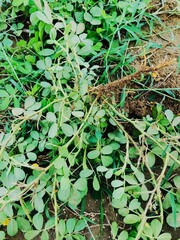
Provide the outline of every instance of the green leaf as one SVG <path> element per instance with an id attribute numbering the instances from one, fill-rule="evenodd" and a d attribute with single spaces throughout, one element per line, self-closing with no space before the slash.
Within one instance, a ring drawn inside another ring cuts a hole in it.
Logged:
<path id="1" fill-rule="evenodd" d="M 87 45 L 83 46 L 79 51 L 78 49 L 78 54 L 81 56 L 88 56 L 92 51 L 92 46 L 90 45 Z"/>
<path id="2" fill-rule="evenodd" d="M 35 209 L 39 212 L 37 213 L 42 213 L 44 210 L 45 205 L 44 204 L 43 200 L 41 196 L 37 194 L 35 194 L 34 199 L 34 205 Z"/>
<path id="3" fill-rule="evenodd" d="M 127 240 L 128 238 L 128 232 L 125 230 L 123 230 L 118 237 L 118 240 Z"/>
<path id="4" fill-rule="evenodd" d="M 33 112 L 32 111 L 38 110 L 41 106 L 41 103 L 39 102 L 34 103 L 31 107 L 28 108 L 29 113 L 30 112 L 32 112 L 31 115 Z"/>
<path id="5" fill-rule="evenodd" d="M 142 184 L 141 191 L 141 197 L 143 201 L 147 201 L 149 197 L 149 193 L 147 188 L 145 184 Z"/>
<path id="6" fill-rule="evenodd" d="M 45 228 L 44 226 L 45 229 L 49 229 L 53 227 L 54 227 L 55 223 L 55 217 L 51 217 L 45 224 Z"/>
<path id="7" fill-rule="evenodd" d="M 100 187 L 100 185 L 97 177 L 95 176 L 97 175 L 94 175 L 93 180 L 93 187 L 95 191 L 99 191 Z"/>
<path id="8" fill-rule="evenodd" d="M 85 80 L 81 82 L 80 85 L 80 95 L 83 96 L 87 93 L 88 89 L 88 82 L 89 81 Z"/>
<path id="9" fill-rule="evenodd" d="M 125 188 L 122 187 L 118 188 L 114 190 L 112 195 L 114 199 L 121 199 L 121 198 L 124 193 L 124 189 Z"/>
<path id="10" fill-rule="evenodd" d="M 79 232 L 83 230 L 87 225 L 85 221 L 83 219 L 79 219 L 81 220 L 77 220 L 79 221 L 77 222 L 75 227 L 74 232 Z"/>
<path id="11" fill-rule="evenodd" d="M 118 231 L 118 224 L 116 222 L 112 222 L 111 227 L 111 234 L 114 240 L 116 238 Z"/>
<path id="12" fill-rule="evenodd" d="M 17 217 L 17 221 L 18 227 L 22 232 L 26 232 L 30 230 L 31 230 L 31 226 L 30 222 L 26 219 L 22 217 Z"/>
<path id="13" fill-rule="evenodd" d="M 58 228 L 59 232 L 62 237 L 66 234 L 66 225 L 64 219 L 61 219 L 58 224 Z"/>
<path id="14" fill-rule="evenodd" d="M 10 98 L 9 97 L 5 97 L 4 99 L 0 101 L 0 111 L 3 111 L 7 109 L 9 105 L 10 101 Z"/>
<path id="15" fill-rule="evenodd" d="M 39 9 L 42 10 L 42 7 L 41 0 L 38 0 L 34 1 L 34 2 Z"/>
<path id="16" fill-rule="evenodd" d="M 42 60 L 38 60 L 36 64 L 37 68 L 43 70 L 47 69 L 46 68 L 45 62 Z"/>
<path id="17" fill-rule="evenodd" d="M 72 115 L 76 117 L 80 118 L 84 116 L 84 112 L 82 111 L 72 111 Z"/>
<path id="18" fill-rule="evenodd" d="M 61 179 L 61 189 L 65 190 L 69 188 L 70 188 L 70 183 L 71 185 L 70 179 L 67 177 L 63 176 Z"/>
<path id="19" fill-rule="evenodd" d="M 124 223 L 127 224 L 133 224 L 140 221 L 140 217 L 138 215 L 132 214 L 127 215 L 124 219 Z"/>
<path id="20" fill-rule="evenodd" d="M 0 187 L 0 197 L 4 196 L 8 191 L 5 187 Z"/>
<path id="21" fill-rule="evenodd" d="M 74 8 L 72 4 L 71 3 L 67 3 L 66 6 L 66 10 L 70 12 L 73 11 Z"/>
<path id="22" fill-rule="evenodd" d="M 101 149 L 101 153 L 105 155 L 108 155 L 112 153 L 113 151 L 113 149 L 111 145 L 107 145 L 105 146 Z"/>
<path id="23" fill-rule="evenodd" d="M 180 176 L 175 176 L 173 179 L 173 181 L 175 185 L 179 190 L 180 188 Z"/>
<path id="24" fill-rule="evenodd" d="M 155 163 L 155 157 L 154 153 L 150 152 L 148 152 L 146 156 L 146 160 L 149 166 L 149 167 L 153 167 Z"/>
<path id="25" fill-rule="evenodd" d="M 69 218 L 66 222 L 66 228 L 68 233 L 72 233 L 75 227 L 77 220 L 74 218 Z"/>
<path id="26" fill-rule="evenodd" d="M 174 113 L 170 110 L 169 109 L 165 111 L 165 114 L 169 122 L 171 123 L 174 117 Z"/>
<path id="27" fill-rule="evenodd" d="M 81 191 L 85 191 L 87 188 L 87 179 L 85 178 L 81 178 L 77 179 L 78 180 L 74 183 L 74 187 L 79 190 Z"/>
<path id="28" fill-rule="evenodd" d="M 105 110 L 102 109 L 98 111 L 95 116 L 99 118 L 101 118 L 105 116 Z"/>
<path id="29" fill-rule="evenodd" d="M 170 192 L 169 192 L 165 195 L 163 203 L 163 207 L 165 210 L 169 208 L 171 206 L 170 203 Z"/>
<path id="30" fill-rule="evenodd" d="M 98 19 L 96 19 L 94 18 L 91 22 L 92 25 L 100 25 L 101 23 L 102 22 Z"/>
<path id="31" fill-rule="evenodd" d="M 31 142 L 33 143 L 28 144 L 26 148 L 26 152 L 30 152 L 34 150 L 37 146 L 37 142 L 35 141 Z"/>
<path id="32" fill-rule="evenodd" d="M 143 231 L 144 235 L 149 236 L 147 237 L 152 237 L 153 235 L 153 231 L 149 223 L 146 223 L 143 228 Z"/>
<path id="33" fill-rule="evenodd" d="M 72 28 L 72 24 L 70 23 L 66 25 L 64 32 L 65 35 L 68 35 Z"/>
<path id="34" fill-rule="evenodd" d="M 7 227 L 7 232 L 10 237 L 11 235 L 11 237 L 16 235 L 18 231 L 18 226 L 16 221 L 14 220 L 16 219 L 11 219 Z"/>
<path id="35" fill-rule="evenodd" d="M 15 95 L 16 93 L 16 88 L 13 88 L 11 84 L 6 84 L 5 88 L 6 86 L 6 91 L 11 95 Z M 0 96 L 1 96 L 1 95 L 0 94 Z"/>
<path id="36" fill-rule="evenodd" d="M 107 167 L 111 165 L 113 162 L 113 158 L 110 156 L 103 156 L 102 154 L 101 158 L 103 166 Z"/>
<path id="37" fill-rule="evenodd" d="M 171 213 L 167 216 L 166 222 L 167 220 L 168 225 L 174 228 L 176 228 L 180 227 L 180 213 L 176 213 L 176 218 L 174 222 L 174 215 L 175 214 Z"/>
<path id="38" fill-rule="evenodd" d="M 27 155 L 28 159 L 32 161 L 35 161 L 37 159 L 37 155 L 33 152 L 28 152 Z"/>
<path id="39" fill-rule="evenodd" d="M 70 137 L 74 135 L 74 131 L 72 127 L 71 126 L 71 125 L 64 123 L 63 123 L 61 127 L 62 130 L 64 134 L 68 137 Z"/>
<path id="40" fill-rule="evenodd" d="M 27 109 L 35 104 L 35 98 L 32 96 L 28 96 L 30 97 L 26 98 L 24 106 L 26 110 Z"/>
<path id="41" fill-rule="evenodd" d="M 65 165 L 65 161 L 64 158 L 58 157 L 57 157 L 54 162 L 54 166 L 56 169 L 60 169 Z"/>
<path id="42" fill-rule="evenodd" d="M 25 178 L 25 173 L 22 169 L 18 168 L 14 168 L 14 174 L 17 180 L 21 181 L 22 180 Z"/>
<path id="43" fill-rule="evenodd" d="M 8 205 L 7 203 L 4 209 L 4 212 L 8 217 L 12 218 L 14 214 L 13 211 L 12 204 L 8 203 Z"/>
<path id="44" fill-rule="evenodd" d="M 150 224 L 153 231 L 153 235 L 156 237 L 158 237 L 161 232 L 162 228 L 162 224 L 159 220 L 155 219 L 151 221 L 151 224 Z"/>
<path id="45" fill-rule="evenodd" d="M 110 169 L 106 172 L 105 177 L 106 179 L 110 179 L 112 177 L 113 173 L 113 169 Z"/>
<path id="46" fill-rule="evenodd" d="M 171 240 L 172 238 L 170 233 L 164 233 L 160 235 L 157 237 L 157 240 Z"/>
<path id="47" fill-rule="evenodd" d="M 93 18 L 91 14 L 87 12 L 85 12 L 84 15 L 84 19 L 89 22 L 91 22 Z"/>
<path id="48" fill-rule="evenodd" d="M 123 88 L 121 93 L 119 106 L 122 108 L 124 107 L 127 94 L 126 91 L 126 84 Z"/>
<path id="49" fill-rule="evenodd" d="M 43 226 L 43 218 L 42 214 L 38 213 L 34 215 L 33 218 L 33 222 L 34 226 L 37 230 L 41 230 Z"/>
<path id="50" fill-rule="evenodd" d="M 136 169 L 135 172 L 134 172 L 136 177 L 140 183 L 144 183 L 145 178 L 144 174 L 140 171 Z"/>
<path id="51" fill-rule="evenodd" d="M 85 169 L 80 172 L 80 177 L 85 178 L 87 178 L 93 174 L 93 171 L 89 169 Z"/>
<path id="52" fill-rule="evenodd" d="M 52 112 L 48 112 L 46 115 L 46 117 L 47 121 L 52 122 L 56 122 L 56 115 Z"/>
<path id="53" fill-rule="evenodd" d="M 76 34 L 80 34 L 84 32 L 85 28 L 85 24 L 84 23 L 80 23 L 77 25 Z"/>
<path id="54" fill-rule="evenodd" d="M 49 240 L 49 235 L 47 231 L 45 229 L 42 233 L 41 238 L 39 239 L 44 240 Z"/>
<path id="55" fill-rule="evenodd" d="M 7 220 L 7 218 L 6 214 L 2 211 L 0 213 L 0 224 L 6 220 Z"/>
<path id="56" fill-rule="evenodd" d="M 55 51 L 51 49 L 47 48 L 42 50 L 39 52 L 39 55 L 44 56 L 49 56 L 53 54 L 54 54 Z"/>
<path id="57" fill-rule="evenodd" d="M 151 135 L 155 135 L 159 133 L 157 126 L 153 125 L 149 127 L 147 131 L 147 134 Z"/>
<path id="58" fill-rule="evenodd" d="M 53 138 L 57 135 L 58 131 L 58 124 L 54 122 L 51 126 L 49 130 L 48 135 L 49 138 Z"/>
<path id="59" fill-rule="evenodd" d="M 51 12 L 52 12 L 47 2 L 48 1 L 44 1 L 44 12 L 46 16 L 49 21 L 49 22 L 51 25 L 53 20 L 52 17 Z"/>
<path id="60" fill-rule="evenodd" d="M 115 187 L 120 187 L 124 185 L 124 182 L 120 180 L 113 180 L 111 183 L 112 187 L 117 188 Z"/>
<path id="61" fill-rule="evenodd" d="M 31 137 L 36 140 L 39 140 L 39 133 L 36 131 L 31 131 L 30 134 Z"/>
<path id="62" fill-rule="evenodd" d="M 96 159 L 100 154 L 101 153 L 97 150 L 93 150 L 91 151 L 87 154 L 87 157 L 90 159 Z"/>
<path id="63" fill-rule="evenodd" d="M 4 240 L 5 238 L 5 232 L 4 231 L 0 231 L 0 240 Z"/>
<path id="64" fill-rule="evenodd" d="M 71 207 L 76 208 L 79 203 L 81 202 L 82 198 L 82 196 L 80 192 L 74 187 L 72 187 L 70 192 L 70 196 L 68 200 L 68 203 Z"/>
<path id="65" fill-rule="evenodd" d="M 118 213 L 122 216 L 124 217 L 128 215 L 129 213 L 129 209 L 124 207 L 125 208 L 122 208 L 118 209 Z"/>
<path id="66" fill-rule="evenodd" d="M 116 142 L 113 142 L 110 144 L 113 150 L 118 150 L 120 148 L 120 144 Z"/>
<path id="67" fill-rule="evenodd" d="M 126 174 L 125 179 L 129 184 L 134 185 L 138 184 L 137 180 L 136 179 L 133 175 L 127 175 Z"/>
<path id="68" fill-rule="evenodd" d="M 172 125 L 174 127 L 175 127 L 180 124 L 180 116 L 178 116 L 173 120 Z"/>
<path id="69" fill-rule="evenodd" d="M 139 203 L 138 199 L 134 199 L 130 202 L 129 206 L 129 210 L 132 211 L 133 211 L 137 209 L 141 206 L 140 201 Z"/>
<path id="70" fill-rule="evenodd" d="M 0 98 L 7 97 L 9 97 L 9 94 L 4 90 L 0 89 Z"/>
<path id="71" fill-rule="evenodd" d="M 174 223 L 174 228 L 176 228 L 176 209 L 177 211 L 176 206 L 175 199 L 174 195 L 170 192 L 169 191 L 170 197 L 170 202 L 172 210 L 172 212 Z"/>
<path id="72" fill-rule="evenodd" d="M 104 172 L 108 171 L 108 168 L 107 168 L 103 166 L 98 166 L 97 169 L 98 172 Z"/>
<path id="73" fill-rule="evenodd" d="M 90 13 L 95 17 L 100 17 L 102 14 L 102 9 L 96 6 L 92 8 L 91 7 Z"/>
<path id="74" fill-rule="evenodd" d="M 37 18 L 47 24 L 51 24 L 51 22 L 46 15 L 39 11 L 38 11 L 35 13 Z"/>
<path id="75" fill-rule="evenodd" d="M 28 231 L 24 234 L 26 235 L 24 235 L 26 240 L 31 240 L 35 238 L 40 232 L 37 230 L 32 230 Z"/>
<path id="76" fill-rule="evenodd" d="M 23 2 L 23 0 L 13 0 L 12 5 L 12 6 L 17 7 L 19 7 Z"/>

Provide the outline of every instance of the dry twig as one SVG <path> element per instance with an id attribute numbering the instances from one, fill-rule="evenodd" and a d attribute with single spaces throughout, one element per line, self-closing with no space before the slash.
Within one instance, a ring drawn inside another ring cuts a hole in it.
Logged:
<path id="1" fill-rule="evenodd" d="M 112 82 L 108 83 L 104 85 L 100 85 L 96 87 L 91 87 L 93 88 L 89 89 L 89 93 L 95 94 L 100 97 L 101 96 L 105 95 L 106 96 L 112 96 L 113 93 L 118 93 L 126 84 L 135 79 L 138 79 L 141 75 L 142 74 L 148 74 L 151 72 L 159 71 L 162 68 L 168 66 L 172 64 L 176 61 L 176 59 L 172 59 L 174 60 L 164 62 L 158 65 L 153 67 L 143 66 L 141 69 L 134 73 L 130 75 L 123 77 L 125 78 L 118 79 Z"/>

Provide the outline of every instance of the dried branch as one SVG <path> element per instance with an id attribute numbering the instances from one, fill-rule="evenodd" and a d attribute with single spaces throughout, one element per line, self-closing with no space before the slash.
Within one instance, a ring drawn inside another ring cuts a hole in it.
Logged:
<path id="1" fill-rule="evenodd" d="M 168 66 L 172 64 L 176 61 L 176 59 L 172 59 L 174 60 L 164 62 L 158 65 L 153 67 L 143 66 L 141 69 L 134 73 L 130 75 L 123 77 L 125 78 L 118 79 L 112 82 L 108 83 L 104 85 L 99 85 L 96 87 L 91 87 L 93 88 L 89 89 L 89 93 L 95 94 L 99 96 L 105 95 L 106 96 L 110 96 L 113 94 L 111 93 L 116 93 L 123 88 L 126 84 L 135 79 L 138 79 L 141 75 L 142 74 L 148 74 L 151 72 L 159 71 L 162 68 Z"/>

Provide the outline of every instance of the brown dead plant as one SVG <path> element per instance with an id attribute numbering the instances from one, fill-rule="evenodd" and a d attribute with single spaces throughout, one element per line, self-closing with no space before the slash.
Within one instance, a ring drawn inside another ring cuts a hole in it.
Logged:
<path id="1" fill-rule="evenodd" d="M 108 83 L 104 85 L 98 85 L 97 87 L 93 87 L 89 89 L 89 93 L 97 95 L 99 97 L 103 96 L 110 97 L 120 92 L 124 87 L 124 86 L 130 82 L 135 79 L 139 79 L 140 78 L 142 74 L 148 74 L 152 72 L 157 72 L 161 69 L 172 64 L 177 60 L 175 59 L 174 59 L 170 61 L 166 61 L 157 65 L 157 66 L 150 67 L 146 66 L 142 66 L 141 69 L 140 69 L 134 73 L 126 76 L 124 78 L 118 79 L 112 82 Z"/>

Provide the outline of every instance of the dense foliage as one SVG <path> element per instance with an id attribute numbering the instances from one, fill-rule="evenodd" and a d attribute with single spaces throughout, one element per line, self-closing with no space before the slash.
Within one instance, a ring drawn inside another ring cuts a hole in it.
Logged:
<path id="1" fill-rule="evenodd" d="M 120 101 L 120 107 L 105 98 L 101 100 L 89 93 L 90 87 L 100 84 L 104 84 L 110 81 L 110 76 L 117 78 L 134 71 L 130 64 L 136 57 L 127 49 L 133 45 L 141 44 L 153 30 L 154 21 L 158 19 L 155 15 L 147 13 L 151 6 L 148 0 L 125 1 L 111 0 L 107 1 L 79 0 L 64 1 L 16 0 L 0 0 L 0 67 L 1 71 L 0 90 L 0 147 L 0 223 L 1 227 L 0 240 L 4 240 L 7 235 L 13 237 L 20 231 L 24 234 L 24 238 L 29 240 L 39 236 L 43 240 L 51 239 L 50 235 L 52 228 L 56 231 L 52 239 L 87 239 L 81 230 L 88 229 L 95 240 L 90 227 L 93 221 L 84 214 L 84 200 L 87 194 L 93 191 L 100 193 L 101 199 L 108 194 L 111 200 L 111 204 L 124 223 L 124 230 L 120 229 L 116 220 L 110 223 L 112 239 L 128 240 L 139 239 L 171 239 L 170 233 L 162 232 L 165 221 L 172 227 L 176 228 L 180 226 L 180 197 L 179 193 L 180 183 L 180 177 L 176 174 L 179 167 L 179 129 L 180 117 L 175 115 L 170 109 L 164 109 L 159 103 L 153 106 L 152 115 L 145 116 L 141 119 L 130 119 L 124 109 L 125 95 L 121 94 Z M 66 220 L 63 216 L 63 210 L 66 206 L 74 212 L 74 217 L 70 217 Z M 155 47 L 151 42 L 147 47 Z M 145 25 L 148 32 L 143 29 Z"/>

